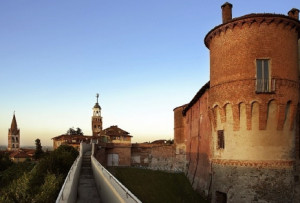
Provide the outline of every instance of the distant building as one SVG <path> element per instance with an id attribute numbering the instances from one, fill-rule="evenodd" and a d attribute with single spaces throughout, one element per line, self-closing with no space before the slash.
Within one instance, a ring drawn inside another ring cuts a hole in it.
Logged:
<path id="1" fill-rule="evenodd" d="M 97 101 L 93 108 L 92 125 L 92 130 L 93 136 L 99 136 L 101 131 L 102 131 L 102 121 L 101 112 L 101 108 L 98 102 L 99 94 L 97 94 Z"/>
<path id="2" fill-rule="evenodd" d="M 18 129 L 16 118 L 14 113 L 11 125 L 11 127 L 8 131 L 8 150 L 10 151 L 19 150 L 20 148 L 20 129 Z"/>
<path id="3" fill-rule="evenodd" d="M 33 156 L 33 153 L 31 157 L 28 153 L 30 152 L 26 153 L 26 151 L 22 150 L 18 150 L 13 152 L 9 155 L 9 156 L 12 161 L 16 163 L 23 162 L 27 160 L 31 160 Z"/>
<path id="4" fill-rule="evenodd" d="M 61 145 L 67 145 L 72 146 L 77 149 L 79 150 L 81 141 L 82 142 L 85 142 L 90 143 L 90 142 L 93 137 L 93 136 L 76 135 L 72 135 L 65 134 L 52 138 L 53 142 L 53 148 L 54 150 L 58 148 Z"/>
<path id="5" fill-rule="evenodd" d="M 99 143 L 121 143 L 126 144 L 131 143 L 131 138 L 132 136 L 126 131 L 122 129 L 115 125 L 111 126 L 110 127 L 103 130 L 102 129 L 102 125 L 101 108 L 98 102 L 99 94 L 96 95 L 97 99 L 97 100 L 93 108 L 93 113 L 91 122 L 92 130 L 92 136 L 86 135 L 87 136 L 79 135 L 71 135 L 65 134 L 52 138 L 53 142 L 53 150 L 57 149 L 60 145 L 68 145 L 72 146 L 77 149 L 79 149 L 80 145 L 81 142 L 85 142 L 90 143 L 90 142 Z"/>
<path id="6" fill-rule="evenodd" d="M 100 134 L 103 138 L 104 136 L 107 141 L 107 142 L 112 143 L 131 143 L 131 138 L 132 136 L 127 132 L 118 127 L 117 125 L 113 125 L 108 128 L 104 129 Z"/>

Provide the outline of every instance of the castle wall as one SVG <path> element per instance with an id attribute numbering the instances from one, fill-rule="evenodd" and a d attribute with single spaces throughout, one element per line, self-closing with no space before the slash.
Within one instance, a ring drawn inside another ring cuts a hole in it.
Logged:
<path id="1" fill-rule="evenodd" d="M 184 133 L 185 123 L 183 113 L 184 108 L 188 105 L 184 105 L 179 107 L 178 107 L 173 110 L 174 112 L 174 143 L 176 147 L 176 154 L 179 155 L 185 156 L 186 152 L 186 134 Z"/>
<path id="2" fill-rule="evenodd" d="M 296 122 L 296 128 L 295 147 L 295 159 L 296 157 L 295 164 L 294 178 L 295 182 L 295 197 L 294 199 L 300 200 L 300 128 L 300 110 L 298 105 L 297 119 Z M 298 57 L 299 73 L 299 77 L 300 75 L 300 40 L 298 40 Z M 300 92 L 299 94 L 300 97 Z M 300 89 L 298 90 L 300 91 Z"/>
<path id="3" fill-rule="evenodd" d="M 287 107 L 286 118 L 282 130 L 277 131 L 277 116 L 278 111 L 276 101 L 271 101 L 268 106 L 267 122 L 265 130 L 259 130 L 259 103 L 254 103 L 250 111 L 252 113 L 250 118 L 251 122 L 251 130 L 247 130 L 246 104 L 239 105 L 239 130 L 234 131 L 233 109 L 231 104 L 227 104 L 224 111 L 225 117 L 222 124 L 222 114 L 220 109 L 216 109 L 215 113 L 216 121 L 216 129 L 212 129 L 213 145 L 213 152 L 212 168 L 213 172 L 212 187 L 212 201 L 215 202 L 217 197 L 216 192 L 221 192 L 227 195 L 227 202 L 247 202 L 256 201 L 277 202 L 279 198 L 283 202 L 289 202 L 293 198 L 294 180 L 294 151 L 296 128 L 290 129 L 292 120 L 291 111 Z M 217 131 L 220 129 L 224 130 L 225 144 L 225 149 L 217 149 L 218 136 Z"/>
<path id="4" fill-rule="evenodd" d="M 247 165 L 243 166 L 235 165 L 236 164 L 229 165 L 213 164 L 213 182 L 213 186 L 212 191 L 220 191 L 227 194 L 227 202 L 292 202 L 293 196 L 293 167 L 288 167 L 268 168 L 262 165 L 258 167 L 254 165 L 252 166 Z M 213 196 L 212 202 L 216 202 L 216 193 Z"/>
<path id="5" fill-rule="evenodd" d="M 185 156 L 179 155 L 175 153 L 175 144 L 147 144 L 149 143 L 141 144 L 133 144 L 107 143 L 96 144 L 94 156 L 102 165 L 107 166 L 108 162 L 108 156 L 114 154 L 118 156 L 119 160 L 119 166 L 126 166 L 143 167 L 151 169 L 158 170 L 177 172 L 185 172 L 186 166 L 186 161 Z"/>
<path id="6" fill-rule="evenodd" d="M 211 147 L 212 149 L 211 141 L 211 125 L 210 120 L 208 114 L 208 97 L 209 93 L 207 90 L 190 109 L 186 112 L 185 119 L 185 127 L 184 132 L 186 139 L 186 147 L 187 171 L 187 176 L 191 183 L 194 189 L 206 196 L 208 195 L 211 183 L 211 159 L 212 154 Z"/>
<path id="7" fill-rule="evenodd" d="M 249 19 L 244 24 L 229 25 L 213 37 L 209 44 L 210 54 L 210 82 L 212 87 L 233 81 L 238 81 L 248 79 L 255 79 L 255 58 L 271 58 L 272 74 L 274 78 L 290 79 L 289 80 L 298 81 L 297 60 L 297 47 L 298 33 L 291 29 L 290 27 L 283 23 L 268 23 L 275 18 L 268 19 L 264 18 L 259 19 L 253 17 L 254 22 Z M 280 40 L 277 39 L 280 35 Z"/>
<path id="8" fill-rule="evenodd" d="M 130 166 L 131 162 L 131 144 L 108 144 L 106 147 L 106 162 L 109 154 L 114 154 L 118 155 L 119 161 L 118 166 Z"/>
<path id="9" fill-rule="evenodd" d="M 223 198 L 230 202 L 250 202 L 254 201 L 271 202 L 292 202 L 295 185 L 294 179 L 295 155 L 296 148 L 295 143 L 297 130 L 295 116 L 297 112 L 299 95 L 298 32 L 299 22 L 281 15 L 263 14 L 251 14 L 233 20 L 218 26 L 208 33 L 205 39 L 206 46 L 210 49 L 210 85 L 208 106 L 212 127 L 213 148 L 212 163 L 213 178 L 212 185 L 212 201 L 217 202 Z M 262 91 L 257 86 L 259 82 L 256 59 L 268 60 L 262 71 L 267 67 L 268 72 L 263 77 L 269 86 Z"/>
<path id="10" fill-rule="evenodd" d="M 271 101 L 268 105 L 266 111 L 268 112 L 267 115 L 266 130 L 259 130 L 259 117 L 260 119 L 259 111 L 260 107 L 258 103 L 253 103 L 250 112 L 253 112 L 250 114 L 251 126 L 251 130 L 247 129 L 247 125 L 246 104 L 242 103 L 239 105 L 238 110 L 239 118 L 237 118 L 238 122 L 239 130 L 234 130 L 235 123 L 233 116 L 234 112 L 231 104 L 226 105 L 223 110 L 218 108 L 215 109 L 216 121 L 216 129 L 212 131 L 214 146 L 214 159 L 219 159 L 252 160 L 293 160 L 294 156 L 295 128 L 291 129 L 292 122 L 295 122 L 291 115 L 291 107 L 288 105 L 284 106 L 286 117 L 282 130 L 277 130 L 278 116 L 277 118 L 278 110 L 278 106 L 275 101 Z M 225 149 L 218 149 L 217 141 L 218 137 L 218 130 L 223 130 L 225 139 Z M 226 117 L 226 121 L 222 122 L 221 117 L 221 111 L 225 111 Z"/>
<path id="11" fill-rule="evenodd" d="M 300 38 L 298 41 L 298 64 L 299 70 L 298 68 L 299 72 L 300 73 Z M 300 75 L 299 73 L 299 77 Z"/>
<path id="12" fill-rule="evenodd" d="M 175 148 L 176 148 L 174 144 L 134 144 L 132 145 L 131 166 L 142 167 L 144 167 L 156 170 L 170 171 L 179 172 L 184 172 L 186 163 L 185 160 L 185 156 L 179 155 L 175 153 Z"/>

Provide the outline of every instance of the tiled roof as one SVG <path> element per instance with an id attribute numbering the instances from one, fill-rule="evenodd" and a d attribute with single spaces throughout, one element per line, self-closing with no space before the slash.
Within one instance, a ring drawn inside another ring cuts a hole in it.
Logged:
<path id="1" fill-rule="evenodd" d="M 101 109 L 101 108 L 98 102 L 94 105 L 94 108 L 98 108 Z"/>
<path id="2" fill-rule="evenodd" d="M 82 135 L 72 135 L 62 134 L 64 135 L 60 135 L 52 138 L 50 138 L 54 140 L 65 139 L 83 139 L 81 140 L 88 138 L 88 139 L 93 138 L 92 136 Z"/>
<path id="3" fill-rule="evenodd" d="M 131 137 L 133 136 L 129 135 L 129 132 L 127 132 L 118 127 L 119 126 L 114 125 L 112 126 L 110 126 L 110 127 L 103 130 L 102 131 L 100 134 L 102 135 L 111 136 L 120 136 L 127 137 Z"/>
<path id="4" fill-rule="evenodd" d="M 23 151 L 21 150 L 17 151 L 15 151 L 12 153 L 10 155 L 11 158 L 30 158 L 30 156 Z"/>

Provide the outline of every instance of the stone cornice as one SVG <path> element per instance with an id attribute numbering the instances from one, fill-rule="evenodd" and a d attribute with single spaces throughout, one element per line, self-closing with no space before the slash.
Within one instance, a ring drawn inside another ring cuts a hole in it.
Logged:
<path id="1" fill-rule="evenodd" d="M 260 24 L 265 23 L 269 25 L 273 23 L 277 25 L 282 24 L 290 29 L 294 29 L 298 32 L 299 38 L 300 36 L 300 21 L 290 17 L 284 15 L 276 14 L 251 14 L 236 18 L 234 18 L 228 22 L 217 26 L 210 31 L 208 33 L 205 37 L 204 41 L 207 48 L 209 48 L 210 43 L 213 38 L 217 35 L 220 35 L 220 33 L 225 32 L 229 29 L 232 29 L 236 27 L 236 26 L 241 27 L 246 24 L 250 27 L 252 24 L 256 23 Z"/>
<path id="2" fill-rule="evenodd" d="M 261 161 L 243 160 L 235 160 L 217 159 L 212 159 L 212 163 L 215 164 L 223 166 L 235 166 L 246 167 L 265 168 L 276 168 L 289 167 L 293 167 L 294 163 L 294 160 L 269 160 Z"/>

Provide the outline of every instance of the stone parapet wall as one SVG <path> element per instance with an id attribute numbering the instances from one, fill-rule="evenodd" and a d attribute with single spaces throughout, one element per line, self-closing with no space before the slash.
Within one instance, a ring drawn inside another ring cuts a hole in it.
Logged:
<path id="1" fill-rule="evenodd" d="M 179 172 L 185 172 L 186 166 L 185 155 L 175 153 L 175 146 L 172 144 L 133 144 L 132 148 L 131 163 L 132 166 L 140 167 L 144 167 L 156 170 L 170 171 Z"/>
<path id="2" fill-rule="evenodd" d="M 293 167 L 277 168 L 269 167 L 254 167 L 221 165 L 217 164 L 212 164 L 213 168 L 212 191 L 214 191 L 212 194 L 212 202 L 215 202 L 217 197 L 216 193 L 220 192 L 227 195 L 227 203 L 244 202 L 292 202 L 293 196 L 293 187 L 294 183 L 293 174 Z"/>

